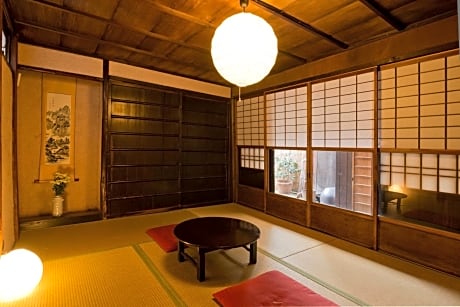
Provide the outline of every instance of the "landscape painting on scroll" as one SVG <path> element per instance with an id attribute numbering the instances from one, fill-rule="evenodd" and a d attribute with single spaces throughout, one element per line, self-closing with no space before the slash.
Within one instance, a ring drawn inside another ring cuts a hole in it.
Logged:
<path id="1" fill-rule="evenodd" d="M 72 110 L 71 95 L 55 93 L 48 93 L 47 97 L 46 118 L 45 152 L 45 164 L 70 164 L 70 150 L 72 145 L 71 134 L 71 114 Z"/>

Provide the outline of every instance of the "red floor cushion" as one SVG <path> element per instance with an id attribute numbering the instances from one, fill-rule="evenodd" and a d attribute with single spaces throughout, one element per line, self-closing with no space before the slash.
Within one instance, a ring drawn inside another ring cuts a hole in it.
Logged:
<path id="1" fill-rule="evenodd" d="M 262 274 L 254 278 L 245 281 L 236 285 L 228 287 L 213 294 L 214 299 L 222 306 L 227 307 L 270 306 L 336 306 L 338 305 L 320 295 L 298 282 L 278 271 L 274 270 Z"/>
<path id="2" fill-rule="evenodd" d="M 162 249 L 166 252 L 171 252 L 177 250 L 178 241 L 174 235 L 173 231 L 176 224 L 172 224 L 170 225 L 166 225 L 152 228 L 147 230 L 146 232 Z"/>

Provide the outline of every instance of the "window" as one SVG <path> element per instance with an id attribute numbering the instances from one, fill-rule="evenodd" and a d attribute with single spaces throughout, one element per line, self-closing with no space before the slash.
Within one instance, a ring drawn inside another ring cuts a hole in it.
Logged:
<path id="1" fill-rule="evenodd" d="M 282 195 L 306 200 L 306 150 L 293 150 L 273 149 L 271 152 L 271 163 L 273 170 L 273 175 L 271 181 L 271 187 L 270 191 Z"/>
<path id="2" fill-rule="evenodd" d="M 458 52 L 424 57 L 400 63 L 382 66 L 379 73 L 379 131 L 380 163 L 379 214 L 415 223 L 452 231 L 460 231 L 460 191 L 460 156 L 458 152 L 460 145 L 460 62 Z"/>
<path id="3" fill-rule="evenodd" d="M 239 150 L 239 159 L 240 163 L 239 168 L 239 184 L 250 186 L 262 189 L 264 188 L 264 149 L 261 147 L 252 148 L 254 147 L 240 147 Z"/>
<path id="4" fill-rule="evenodd" d="M 313 153 L 313 201 L 319 203 L 333 206 L 357 212 L 368 214 L 372 214 L 372 152 L 334 151 L 323 151 L 315 150 Z"/>
<path id="5" fill-rule="evenodd" d="M 383 152 L 380 156 L 380 203 L 379 214 L 423 224 L 429 223 L 437 227 L 460 231 L 460 213 L 458 209 L 460 205 L 460 155 L 451 154 L 414 153 L 396 152 L 389 153 Z"/>

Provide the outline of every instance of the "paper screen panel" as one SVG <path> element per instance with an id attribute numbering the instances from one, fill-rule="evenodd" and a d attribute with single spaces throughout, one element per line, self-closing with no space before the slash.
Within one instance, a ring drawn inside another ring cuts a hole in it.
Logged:
<path id="1" fill-rule="evenodd" d="M 236 139 L 236 144 L 239 145 L 244 145 L 244 126 L 243 128 L 244 119 L 243 114 L 244 116 L 243 104 L 244 100 L 240 100 L 236 102 L 235 117 L 235 121 L 236 127 L 235 126 Z"/>
<path id="2" fill-rule="evenodd" d="M 447 57 L 446 61 L 447 71 L 447 116 L 448 120 L 447 125 L 447 149 L 458 150 L 460 149 L 460 121 L 456 118 L 452 120 L 450 119 L 452 115 L 453 116 L 460 114 L 460 60 L 458 54 L 453 56 Z"/>
<path id="3" fill-rule="evenodd" d="M 439 192 L 452 193 L 456 193 L 456 181 L 457 157 L 454 155 L 439 155 Z"/>
<path id="4" fill-rule="evenodd" d="M 312 94 L 312 103 L 311 101 L 312 109 L 312 147 L 323 147 L 325 144 L 325 120 L 324 116 L 325 112 L 325 82 L 320 83 L 312 84 L 311 88 Z"/>
<path id="5" fill-rule="evenodd" d="M 395 68 L 382 68 L 378 74 L 378 84 L 379 88 L 378 97 L 378 144 L 380 148 L 395 148 L 396 132 L 396 101 Z"/>
<path id="6" fill-rule="evenodd" d="M 449 154 L 431 154 L 382 152 L 380 155 L 380 184 L 385 185 L 398 185 L 402 187 L 447 193 L 458 194 L 460 186 L 459 179 L 460 174 L 459 167 L 460 161 L 459 155 Z"/>
<path id="7" fill-rule="evenodd" d="M 261 147 L 255 147 L 257 148 L 249 147 L 243 147 L 241 148 L 240 149 L 240 163 L 241 167 L 257 169 L 259 169 L 263 170 L 264 168 L 264 149 Z"/>
<path id="8" fill-rule="evenodd" d="M 445 95 L 445 59 L 443 58 L 422 62 L 420 64 L 420 149 L 445 149 Z"/>
<path id="9" fill-rule="evenodd" d="M 396 148 L 418 148 L 418 98 L 419 94 L 418 73 L 418 64 L 411 64 L 406 66 L 396 67 L 396 108 L 397 106 L 396 113 L 397 118 L 396 121 Z"/>
<path id="10" fill-rule="evenodd" d="M 438 169 L 437 164 L 437 156 L 433 154 L 423 154 L 422 157 L 422 189 L 425 190 L 433 191 L 437 191 L 438 187 L 437 182 L 437 173 Z"/>
<path id="11" fill-rule="evenodd" d="M 236 124 L 236 141 L 237 145 L 256 146 L 262 146 L 264 142 L 264 127 L 263 123 L 264 115 L 264 104 L 263 95 L 242 100 L 236 101 L 236 116 L 235 120 Z"/>
<path id="12" fill-rule="evenodd" d="M 379 110 L 378 127 L 379 147 L 384 148 L 442 150 L 460 150 L 460 105 L 460 62 L 458 54 L 451 56 L 440 55 L 435 58 L 423 58 L 418 61 L 411 60 L 410 64 L 393 64 L 381 67 L 379 74 Z M 396 129 L 394 135 L 392 129 Z"/>
<path id="13" fill-rule="evenodd" d="M 390 177 L 391 153 L 384 152 L 380 154 L 380 184 L 385 185 L 390 185 Z"/>
<path id="14" fill-rule="evenodd" d="M 405 158 L 404 154 L 400 153 L 392 153 L 391 156 L 391 185 L 393 185 L 404 186 L 405 184 L 404 180 L 405 174 L 404 172 Z"/>
<path id="15" fill-rule="evenodd" d="M 312 146 L 317 147 L 344 148 L 372 148 L 374 144 L 374 99 L 375 75 L 374 71 L 364 73 L 349 75 L 344 77 L 322 82 L 312 84 Z"/>
<path id="16" fill-rule="evenodd" d="M 420 162 L 421 164 L 420 154 L 412 154 L 408 153 L 410 154 L 406 154 L 406 163 L 405 167 L 406 183 L 405 185 L 409 188 L 418 189 L 420 189 Z"/>
<path id="17" fill-rule="evenodd" d="M 296 87 L 280 91 L 272 92 L 266 94 L 267 112 L 266 122 L 267 128 L 267 145 L 275 147 L 307 147 L 307 121 L 308 117 L 307 110 L 307 85 L 301 85 Z"/>
<path id="18" fill-rule="evenodd" d="M 276 130 L 275 131 L 276 124 L 276 120 L 275 103 L 274 94 L 272 93 L 270 94 L 265 95 L 266 111 L 266 120 L 265 124 L 266 130 L 266 137 L 267 145 L 270 146 L 274 146 L 275 144 Z"/>

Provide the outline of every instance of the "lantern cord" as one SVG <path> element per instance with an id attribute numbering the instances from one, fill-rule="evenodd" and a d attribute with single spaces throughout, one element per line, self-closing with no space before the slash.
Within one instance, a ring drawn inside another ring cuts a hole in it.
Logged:
<path id="1" fill-rule="evenodd" d="M 238 102 L 241 102 L 241 87 L 238 87 L 239 92 L 238 95 Z"/>
<path id="2" fill-rule="evenodd" d="M 240 0 L 240 6 L 242 7 L 243 11 L 244 13 L 245 11 L 245 10 L 249 3 L 249 0 Z"/>

